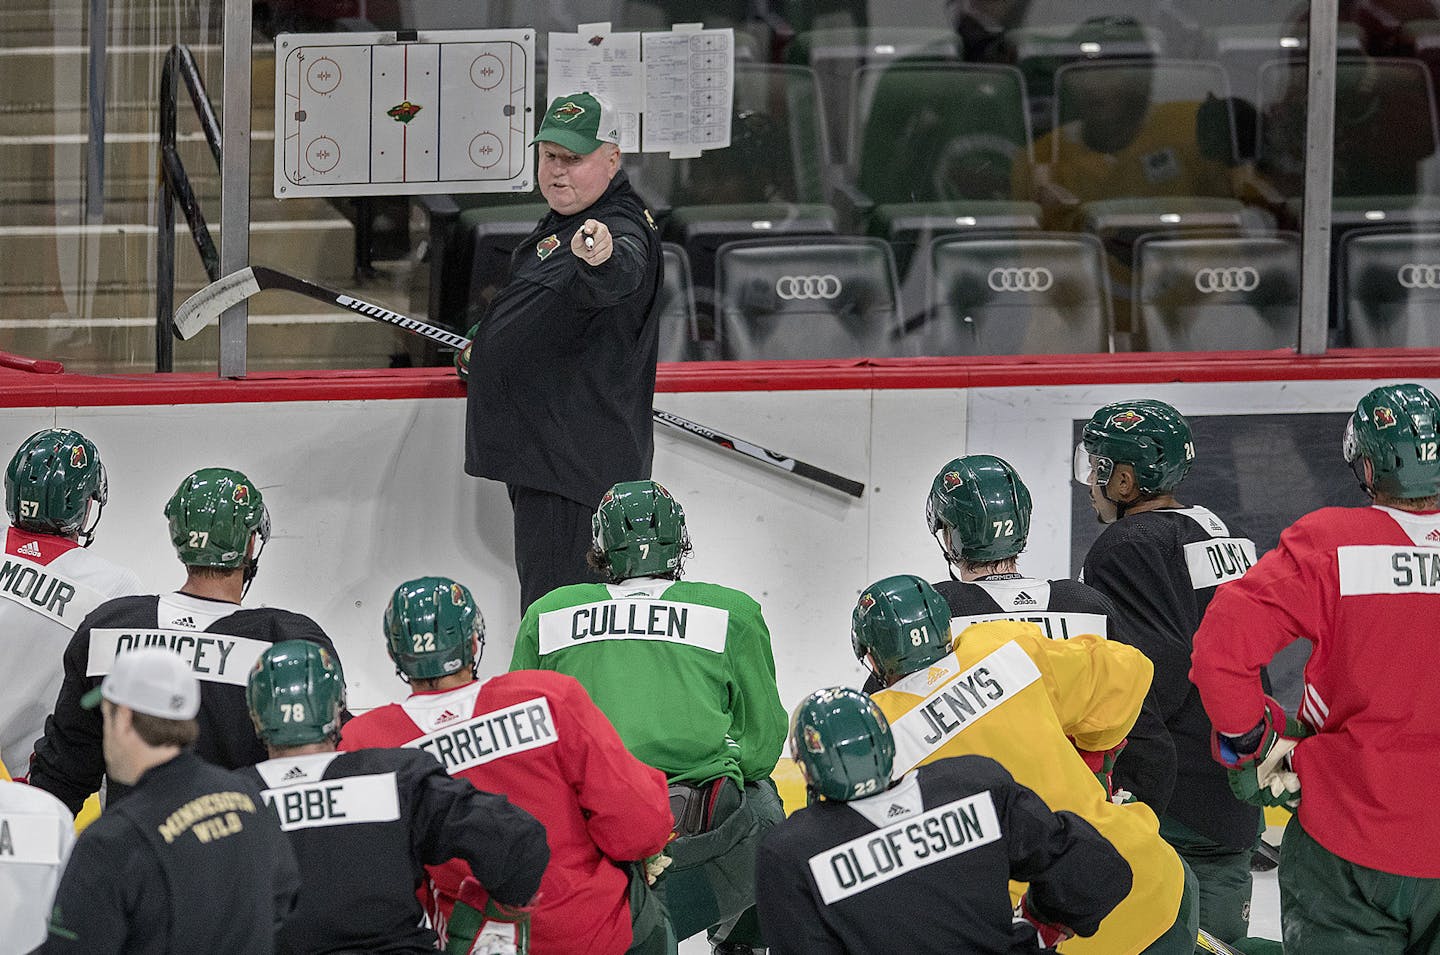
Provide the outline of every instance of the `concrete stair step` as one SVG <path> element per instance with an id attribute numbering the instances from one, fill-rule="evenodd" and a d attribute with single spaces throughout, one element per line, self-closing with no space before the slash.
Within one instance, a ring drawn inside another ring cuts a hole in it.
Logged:
<path id="1" fill-rule="evenodd" d="M 49 109 L 16 107 L 0 110 L 0 137 L 20 136 L 37 137 L 71 136 L 87 132 L 89 119 L 87 110 L 82 105 Z M 157 103 L 153 102 L 112 102 L 106 105 L 106 135 L 119 134 L 158 133 L 159 124 Z M 251 130 L 257 132 L 268 132 L 274 129 L 274 104 L 257 100 L 251 112 Z M 182 92 L 181 108 L 177 116 L 177 130 L 180 135 L 199 133 L 200 125 L 187 96 Z M 219 90 L 212 92 L 212 100 L 218 102 Z"/>
<path id="2" fill-rule="evenodd" d="M 405 352 L 413 336 L 381 323 L 341 315 L 338 321 L 313 322 L 287 320 L 282 316 L 258 316 L 249 323 L 247 346 L 248 371 L 271 371 L 387 367 L 393 354 Z M 3 335 L 8 347 L 21 354 L 51 358 L 65 363 L 67 371 L 81 373 L 141 372 L 154 370 L 154 321 L 127 325 L 95 323 L 58 329 L 41 327 L 5 329 Z M 175 342 L 175 370 L 203 372 L 216 370 L 218 357 L 218 335 L 207 330 L 188 342 Z"/>
<path id="3" fill-rule="evenodd" d="M 24 264 L 22 268 L 7 268 L 5 283 L 8 288 L 38 290 L 100 284 L 114 287 L 153 280 L 157 228 L 147 225 L 106 225 L 100 226 L 0 227 L 0 262 Z M 350 278 L 353 261 L 353 229 L 344 219 L 319 221 L 252 223 L 250 238 L 250 261 L 261 264 L 276 263 L 288 271 L 327 283 Z M 183 226 L 177 233 L 176 277 L 178 281 L 201 285 L 207 278 Z M 218 240 L 218 229 L 212 226 L 212 235 Z"/>
<path id="4" fill-rule="evenodd" d="M 284 201 L 261 195 L 252 197 L 250 204 L 251 222 L 316 221 L 345 221 L 344 216 L 326 200 L 313 198 Z M 36 227 L 81 225 L 84 221 L 83 202 L 77 199 L 58 201 L 18 202 L 4 206 L 2 215 L 4 224 L 10 226 Z M 105 212 L 107 221 L 140 223 L 149 222 L 155 210 L 150 201 L 107 201 Z M 211 223 L 212 231 L 218 232 L 218 203 L 204 208 L 208 216 L 215 216 L 217 221 Z"/>
<path id="5" fill-rule="evenodd" d="M 56 107 L 82 107 L 86 104 L 89 50 L 85 45 L 59 46 L 49 44 L 36 46 L 0 48 L 0 74 L 8 78 L 0 88 L 0 109 L 20 106 L 52 109 Z M 107 97 L 122 101 L 151 98 L 147 94 L 153 91 L 156 103 L 163 62 L 170 44 L 113 45 L 107 49 Z M 222 48 L 217 44 L 194 44 L 190 47 L 212 101 L 219 102 L 222 79 Z M 273 46 L 259 45 L 252 48 L 252 84 L 260 102 L 273 101 L 274 77 Z"/>
<path id="6" fill-rule="evenodd" d="M 0 202 L 37 201 L 52 196 L 77 195 L 82 186 L 88 155 L 88 137 L 81 133 L 41 137 L 14 136 L 0 137 L 0 169 L 6 170 L 0 182 Z M 153 185 L 158 153 L 158 136 L 147 133 L 107 133 L 105 152 L 106 197 L 122 200 L 149 195 L 148 186 L 137 193 L 130 190 L 129 183 L 137 182 Z M 177 148 L 191 181 L 198 191 L 200 184 L 213 179 L 218 184 L 218 169 L 202 134 L 191 132 L 178 137 Z M 251 194 L 266 195 L 273 193 L 273 132 L 262 130 L 251 134 Z"/>
<path id="7" fill-rule="evenodd" d="M 176 10 L 177 4 L 164 2 L 142 3 L 131 2 L 121 4 L 111 3 L 108 15 L 108 34 L 112 40 L 139 35 L 182 36 L 193 40 L 211 33 L 218 38 L 222 28 L 222 9 L 220 4 L 188 5 L 190 9 Z M 0 9 L 0 31 L 4 34 L 27 32 L 42 35 L 42 42 L 86 42 L 85 34 L 89 23 L 89 1 L 64 0 L 53 4 L 20 3 Z"/>

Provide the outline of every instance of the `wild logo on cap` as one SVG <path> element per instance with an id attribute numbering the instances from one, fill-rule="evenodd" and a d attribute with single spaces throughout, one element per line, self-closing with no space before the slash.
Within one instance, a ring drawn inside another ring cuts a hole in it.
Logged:
<path id="1" fill-rule="evenodd" d="M 71 468 L 81 468 L 87 465 L 88 459 L 83 445 L 75 445 L 72 450 L 70 464 Z"/>
<path id="2" fill-rule="evenodd" d="M 568 101 L 553 110 L 551 114 L 552 118 L 559 122 L 568 124 L 584 113 L 585 109 L 572 101 Z"/>
<path id="3" fill-rule="evenodd" d="M 249 500 L 249 487 L 244 484 L 237 484 L 232 493 L 232 499 L 235 504 L 247 504 Z"/>
<path id="4" fill-rule="evenodd" d="M 1393 411 L 1387 407 L 1381 406 L 1375 408 L 1373 416 L 1377 430 L 1382 430 L 1396 425 L 1397 419 Z"/>
<path id="5" fill-rule="evenodd" d="M 961 475 L 956 471 L 946 471 L 942 477 L 943 487 L 948 491 L 954 490 L 960 486 L 963 482 Z"/>

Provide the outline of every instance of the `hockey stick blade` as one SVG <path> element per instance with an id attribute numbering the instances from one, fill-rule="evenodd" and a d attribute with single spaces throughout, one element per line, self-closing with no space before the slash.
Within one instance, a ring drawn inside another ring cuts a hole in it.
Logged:
<path id="1" fill-rule="evenodd" d="M 863 497 L 865 487 L 861 483 L 807 463 L 778 453 L 673 414 L 659 409 L 653 409 L 653 420 L 681 431 L 697 436 L 778 468 L 819 483 L 857 498 Z"/>
<path id="2" fill-rule="evenodd" d="M 1202 929 L 1200 929 L 1197 941 L 1197 951 L 1216 953 L 1220 955 L 1243 955 L 1237 949 L 1217 939 L 1209 933 Z"/>
<path id="3" fill-rule="evenodd" d="M 175 336 L 181 340 L 189 340 L 206 327 L 218 320 L 219 316 L 229 308 L 240 303 L 262 290 L 252 267 L 246 267 L 221 278 L 193 294 L 175 311 L 173 323 Z"/>

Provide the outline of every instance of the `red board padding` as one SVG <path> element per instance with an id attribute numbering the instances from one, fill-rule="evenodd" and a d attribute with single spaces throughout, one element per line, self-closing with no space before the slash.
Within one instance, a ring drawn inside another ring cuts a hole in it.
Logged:
<path id="1" fill-rule="evenodd" d="M 1085 384 L 1366 379 L 1399 380 L 1440 377 L 1440 350 L 1358 349 L 1311 357 L 1285 352 L 1131 353 L 1114 355 L 1016 356 L 965 359 L 945 358 L 825 360 L 774 362 L 717 362 L 661 364 L 657 376 L 658 393 L 817 390 L 959 388 Z M 40 375 L 0 368 L 0 407 L 65 407 L 344 400 L 371 400 L 462 397 L 465 389 L 448 368 L 390 369 L 272 373 L 257 373 L 241 380 L 219 379 L 209 374 L 151 374 L 96 376 L 65 374 Z"/>

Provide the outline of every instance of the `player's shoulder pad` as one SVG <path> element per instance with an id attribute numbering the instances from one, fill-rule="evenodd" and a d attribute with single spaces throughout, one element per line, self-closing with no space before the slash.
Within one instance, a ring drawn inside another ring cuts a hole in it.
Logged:
<path id="1" fill-rule="evenodd" d="M 521 669 L 493 676 L 485 680 L 481 690 L 482 696 L 486 695 L 486 690 L 512 692 L 535 692 L 562 700 L 578 695 L 589 696 L 583 685 L 574 677 L 557 671 Z"/>
<path id="2" fill-rule="evenodd" d="M 1111 616 L 1117 611 L 1110 599 L 1086 583 L 1066 578 L 1048 580 L 1051 587 L 1051 605 L 1059 612 L 1091 612 Z M 1063 607 L 1055 606 L 1063 602 Z"/>
<path id="3" fill-rule="evenodd" d="M 303 639 L 319 643 L 335 653 L 333 641 L 318 623 L 306 615 L 278 608 L 240 608 L 222 620 L 226 631 L 236 636 L 262 636 L 274 642 L 290 639 Z"/>
<path id="4" fill-rule="evenodd" d="M 740 590 L 719 584 L 699 581 L 679 580 L 667 590 L 667 597 L 683 603 L 688 595 L 706 598 L 690 601 L 729 610 L 735 610 L 763 616 L 760 604 L 748 594 Z"/>
<path id="5" fill-rule="evenodd" d="M 116 597 L 101 603 L 84 618 L 79 629 L 102 627 L 117 624 L 124 626 L 154 626 L 158 612 L 159 594 L 147 594 Z"/>
<path id="6" fill-rule="evenodd" d="M 933 761 L 918 768 L 922 789 L 930 779 L 937 777 L 959 780 L 964 787 L 973 793 L 998 788 L 1014 782 L 1013 777 L 1003 765 L 993 758 L 977 754 L 966 754 Z"/>

